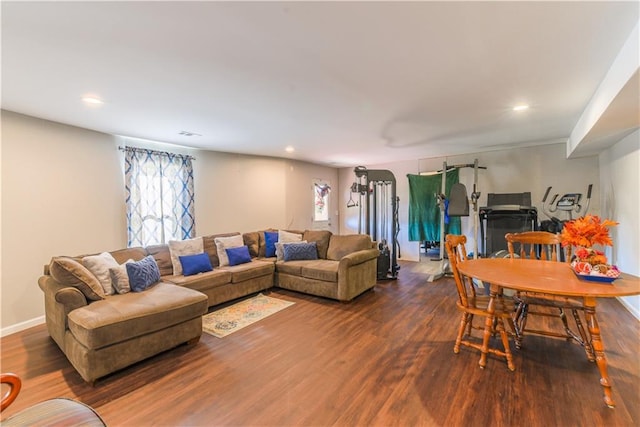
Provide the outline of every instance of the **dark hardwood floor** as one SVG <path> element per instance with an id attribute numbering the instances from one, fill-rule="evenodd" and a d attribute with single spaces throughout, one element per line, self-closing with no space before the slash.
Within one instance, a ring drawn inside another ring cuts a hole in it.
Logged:
<path id="1" fill-rule="evenodd" d="M 346 304 L 277 289 L 270 294 L 297 304 L 221 340 L 205 333 L 197 345 L 179 347 L 104 378 L 93 387 L 83 382 L 41 325 L 1 339 L 1 372 L 15 372 L 23 378 L 23 389 L 15 403 L 2 413 L 4 417 L 47 398 L 63 396 L 74 398 L 93 406 L 110 426 L 120 425 L 347 426 L 512 426 L 640 426 L 640 323 L 615 300 L 599 299 L 598 313 L 617 407 L 611 410 L 604 405 L 597 367 L 588 361 L 580 345 L 550 338 L 527 336 L 522 350 L 514 351 L 516 370 L 510 373 L 504 360 L 490 355 L 486 370 L 478 368 L 479 352 L 464 347 L 457 356 L 452 350 L 458 322 L 453 281 L 448 277 L 429 284 L 424 274 L 411 272 L 413 263 L 403 262 L 398 281 L 380 282 L 375 289 Z"/>

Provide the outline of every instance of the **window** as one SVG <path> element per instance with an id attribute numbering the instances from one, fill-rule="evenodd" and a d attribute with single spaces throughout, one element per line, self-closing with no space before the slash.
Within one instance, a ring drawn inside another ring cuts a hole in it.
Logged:
<path id="1" fill-rule="evenodd" d="M 128 239 L 128 246 L 147 246 L 155 244 L 166 243 L 170 240 L 182 240 L 195 236 L 194 201 L 194 193 L 192 157 L 188 156 L 137 148 L 125 147 L 125 173 Z"/>

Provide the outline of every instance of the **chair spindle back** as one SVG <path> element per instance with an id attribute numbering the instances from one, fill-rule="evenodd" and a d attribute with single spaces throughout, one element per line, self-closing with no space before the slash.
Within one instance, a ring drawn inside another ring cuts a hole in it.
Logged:
<path id="1" fill-rule="evenodd" d="M 532 232 L 508 233 L 505 236 L 507 243 L 509 255 L 513 258 L 517 255 L 521 258 L 537 259 L 544 260 L 558 261 L 559 257 L 558 248 L 560 248 L 561 242 L 560 236 L 556 234 L 544 231 L 530 231 Z M 539 257 L 538 254 L 538 247 L 539 249 Z"/>
<path id="2" fill-rule="evenodd" d="M 467 259 L 467 254 L 465 246 L 466 240 L 466 236 L 462 235 L 456 235 L 448 234 L 445 239 L 445 245 L 451 269 L 455 280 L 460 302 L 465 307 L 469 307 L 469 298 L 475 298 L 476 295 L 475 288 L 470 278 L 462 275 L 458 269 L 458 263 Z"/>

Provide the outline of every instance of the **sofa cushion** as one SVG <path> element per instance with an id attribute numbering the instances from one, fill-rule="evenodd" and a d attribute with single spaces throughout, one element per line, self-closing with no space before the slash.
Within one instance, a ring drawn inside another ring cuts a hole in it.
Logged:
<path id="1" fill-rule="evenodd" d="M 169 276 L 164 276 L 161 278 L 163 282 L 167 282 L 197 290 L 203 291 L 212 288 L 230 283 L 231 283 L 231 272 L 218 269 L 214 269 L 214 270 L 196 275 L 190 276 L 182 276 L 184 275 L 177 276 L 173 275 Z"/>
<path id="2" fill-rule="evenodd" d="M 137 337 L 175 325 L 206 313 L 207 307 L 207 297 L 203 294 L 194 290 L 161 282 L 144 292 L 121 295 L 113 295 L 84 307 L 71 311 L 68 316 L 69 326 L 70 331 L 81 344 L 90 349 L 96 349 Z"/>
<path id="3" fill-rule="evenodd" d="M 252 259 L 249 250 L 249 248 L 245 245 L 233 248 L 229 248 L 225 249 L 228 259 L 228 265 L 233 266 L 251 262 Z"/>
<path id="4" fill-rule="evenodd" d="M 224 237 L 216 237 L 214 240 L 216 245 L 216 249 L 219 261 L 219 266 L 224 266 L 229 265 L 229 260 L 225 249 L 240 247 L 244 245 L 243 239 L 241 235 L 234 235 L 236 236 Z"/>
<path id="5" fill-rule="evenodd" d="M 352 235 L 333 235 L 331 236 L 327 253 L 327 259 L 332 260 L 341 260 L 345 255 L 365 249 L 371 249 L 372 245 L 371 239 L 368 235 L 358 234 Z"/>
<path id="6" fill-rule="evenodd" d="M 251 262 L 234 266 L 226 266 L 220 268 L 231 273 L 231 283 L 237 283 L 242 282 L 247 280 L 272 274 L 274 270 L 274 264 L 271 262 L 256 260 L 252 260 Z"/>
<path id="7" fill-rule="evenodd" d="M 242 234 L 244 243 L 248 248 L 251 257 L 258 257 L 259 253 L 260 237 L 260 232 L 250 232 Z"/>
<path id="8" fill-rule="evenodd" d="M 156 283 L 160 280 L 160 273 L 154 258 L 150 255 L 141 260 L 134 262 L 125 264 L 125 265 L 129 279 L 129 284 L 132 292 L 141 292 L 147 289 L 152 285 Z"/>
<path id="9" fill-rule="evenodd" d="M 232 233 L 227 233 L 219 234 L 204 236 L 203 239 L 204 247 L 204 251 L 208 253 L 211 260 L 212 265 L 214 268 L 220 265 L 215 242 L 215 238 L 220 237 L 229 237 L 241 234 L 237 232 Z"/>
<path id="10" fill-rule="evenodd" d="M 319 259 L 326 259 L 330 240 L 332 233 L 327 230 L 306 230 L 303 235 L 303 240 L 306 240 L 308 242 L 316 242 L 318 254 Z"/>
<path id="11" fill-rule="evenodd" d="M 277 261 L 275 265 L 276 265 L 276 269 L 278 273 L 291 274 L 289 275 L 301 276 L 302 266 L 309 261 L 291 261 L 287 262 L 283 261 Z"/>
<path id="12" fill-rule="evenodd" d="M 214 270 L 213 269 L 210 259 L 207 253 L 203 252 L 202 253 L 193 255 L 179 256 L 180 262 L 182 266 L 184 276 L 189 276 L 210 271 Z"/>
<path id="13" fill-rule="evenodd" d="M 305 260 L 314 260 L 318 259 L 318 256 L 316 242 L 309 242 L 307 243 L 292 243 L 284 245 L 284 261 Z"/>
<path id="14" fill-rule="evenodd" d="M 303 264 L 301 271 L 301 276 L 311 279 L 313 279 L 330 282 L 338 282 L 338 275 L 339 261 L 325 260 L 317 260 L 313 261 L 308 261 Z"/>
<path id="15" fill-rule="evenodd" d="M 114 292 L 111 277 L 109 271 L 110 268 L 119 266 L 117 262 L 109 252 L 104 252 L 98 255 L 87 256 L 82 259 L 82 265 L 88 269 L 99 281 L 103 289 L 105 295 L 112 295 Z"/>
<path id="16" fill-rule="evenodd" d="M 173 270 L 173 274 L 178 275 L 182 275 L 182 266 L 179 259 L 179 256 L 192 255 L 204 252 L 203 240 L 202 236 L 196 238 L 177 241 L 173 240 L 168 242 Z"/>
<path id="17" fill-rule="evenodd" d="M 146 247 L 147 254 L 153 256 L 157 263 L 160 271 L 161 276 L 173 274 L 173 267 L 169 248 L 168 244 L 162 244 L 158 245 L 154 245 Z"/>
<path id="18" fill-rule="evenodd" d="M 49 268 L 52 277 L 57 281 L 64 285 L 72 286 L 77 288 L 84 294 L 87 299 L 95 301 L 103 299 L 105 296 L 103 288 L 97 278 L 85 267 L 76 259 L 69 257 L 54 257 L 51 262 Z"/>
<path id="19" fill-rule="evenodd" d="M 127 260 L 131 259 L 134 261 L 138 261 L 142 259 L 149 254 L 145 248 L 139 247 L 132 247 L 118 250 L 110 252 L 111 254 L 118 263 L 121 264 L 125 263 Z"/>

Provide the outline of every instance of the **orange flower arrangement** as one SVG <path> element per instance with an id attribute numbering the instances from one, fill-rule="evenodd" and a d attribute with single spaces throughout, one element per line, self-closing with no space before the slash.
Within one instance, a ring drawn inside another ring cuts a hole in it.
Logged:
<path id="1" fill-rule="evenodd" d="M 565 223 L 564 227 L 561 233 L 562 246 L 567 246 L 569 245 L 586 248 L 590 248 L 597 244 L 607 246 L 612 246 L 612 241 L 609 235 L 608 227 L 619 225 L 618 222 L 606 219 L 603 222 L 599 216 L 591 215 L 585 215 L 585 216 Z"/>

